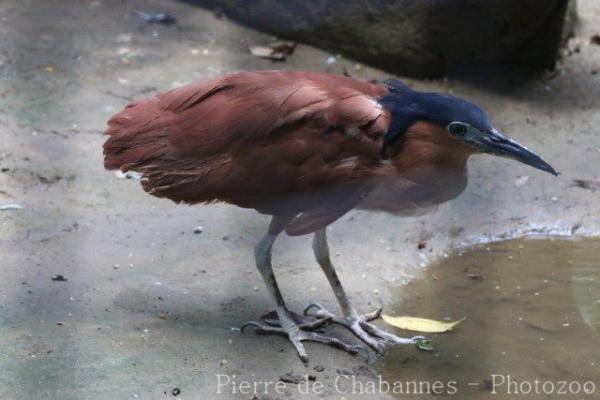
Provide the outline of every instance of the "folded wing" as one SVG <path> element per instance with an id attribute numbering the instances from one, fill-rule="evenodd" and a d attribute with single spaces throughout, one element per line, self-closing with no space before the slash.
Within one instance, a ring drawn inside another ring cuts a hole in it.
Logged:
<path id="1" fill-rule="evenodd" d="M 269 71 L 233 74 L 181 87 L 148 100 L 132 103 L 109 121 L 106 133 L 109 137 L 104 145 L 105 167 L 109 169 L 133 170 L 142 174 L 142 185 L 148 193 L 178 202 L 194 203 L 224 201 L 274 215 L 297 215 L 288 228 L 288 234 L 305 234 L 327 225 L 355 206 L 369 189 L 369 172 L 378 161 L 383 137 L 389 124 L 389 115 L 375 99 L 387 93 L 382 86 L 341 76 L 304 72 Z"/>

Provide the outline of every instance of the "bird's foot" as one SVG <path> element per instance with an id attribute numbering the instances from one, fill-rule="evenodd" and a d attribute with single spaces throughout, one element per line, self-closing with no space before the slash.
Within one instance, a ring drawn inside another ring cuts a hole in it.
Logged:
<path id="1" fill-rule="evenodd" d="M 311 342 L 322 343 L 345 351 L 351 354 L 356 354 L 363 347 L 349 345 L 336 338 L 328 336 L 315 332 L 315 331 L 331 321 L 328 317 L 322 318 L 316 318 L 308 316 L 302 316 L 286 311 L 278 311 L 276 320 L 269 319 L 272 317 L 270 313 L 261 318 L 266 322 L 262 323 L 254 321 L 249 321 L 242 326 L 239 330 L 243 333 L 246 328 L 251 327 L 255 328 L 255 332 L 259 334 L 277 334 L 287 336 L 289 340 L 296 350 L 302 362 L 308 363 L 308 356 L 304 347 L 303 342 Z M 299 323 L 295 322 L 298 320 L 302 321 Z"/>
<path id="2" fill-rule="evenodd" d="M 312 303 L 307 306 L 304 311 L 304 315 L 319 318 L 327 318 L 333 323 L 338 324 L 347 328 L 356 336 L 376 351 L 381 354 L 385 353 L 386 349 L 389 345 L 404 345 L 411 344 L 418 345 L 419 342 L 427 339 L 422 336 L 416 336 L 409 338 L 403 338 L 386 332 L 369 322 L 379 318 L 383 309 L 378 309 L 371 313 L 360 315 L 354 311 L 350 315 L 343 318 L 335 316 L 318 303 Z"/>

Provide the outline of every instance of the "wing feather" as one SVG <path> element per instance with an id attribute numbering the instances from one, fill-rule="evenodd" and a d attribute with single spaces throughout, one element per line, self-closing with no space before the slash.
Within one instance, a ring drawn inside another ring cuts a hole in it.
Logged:
<path id="1" fill-rule="evenodd" d="M 227 75 L 181 87 L 151 99 L 132 103 L 109 121 L 106 133 L 109 137 L 104 145 L 105 165 L 109 169 L 134 170 L 140 172 L 144 189 L 154 195 L 188 203 L 224 201 L 272 214 L 299 215 L 289 228 L 290 234 L 302 234 L 330 223 L 355 206 L 363 194 L 370 167 L 377 162 L 383 137 L 389 124 L 389 115 L 375 99 L 387 93 L 385 87 L 341 76 L 306 72 L 263 71 Z"/>

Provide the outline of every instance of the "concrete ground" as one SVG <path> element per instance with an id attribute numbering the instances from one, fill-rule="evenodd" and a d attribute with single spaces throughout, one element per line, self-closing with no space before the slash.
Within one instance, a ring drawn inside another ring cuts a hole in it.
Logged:
<path id="1" fill-rule="evenodd" d="M 312 373 L 329 388 L 324 398 L 340 398 L 330 385 L 338 370 L 377 369 L 377 361 L 364 366 L 364 357 L 353 357 L 323 346 L 309 344 L 310 366 L 303 367 L 284 338 L 243 335 L 230 329 L 271 309 L 267 293 L 253 265 L 252 247 L 264 232 L 268 219 L 252 211 L 224 205 L 187 207 L 146 195 L 137 183 L 103 170 L 101 148 L 105 121 L 133 98 L 147 97 L 187 82 L 226 72 L 257 69 L 306 69 L 341 73 L 344 67 L 357 78 L 380 78 L 386 74 L 301 44 L 286 62 L 275 63 L 248 55 L 248 45 L 269 43 L 272 38 L 236 25 L 208 11 L 175 1 L 143 0 L 21 1 L 0 2 L 0 207 L 16 203 L 24 208 L 0 210 L 0 399 L 158 399 L 175 397 L 189 399 L 250 399 L 247 394 L 217 394 L 217 373 L 236 375 L 236 380 L 275 381 L 285 372 Z M 570 42 L 571 52 L 560 65 L 557 75 L 522 83 L 507 82 L 408 81 L 417 88 L 449 92 L 474 100 L 488 110 L 498 126 L 541 154 L 563 173 L 557 178 L 506 160 L 480 156 L 470 162 L 470 186 L 461 197 L 424 218 L 398 219 L 387 215 L 352 212 L 333 225 L 330 242 L 341 277 L 361 310 L 398 303 L 397 288 L 415 278 L 428 263 L 453 248 L 477 242 L 529 234 L 594 235 L 600 232 L 599 192 L 573 187 L 572 179 L 599 179 L 600 143 L 600 46 L 590 44 L 590 36 L 600 33 L 600 4 L 593 0 L 581 0 L 581 24 L 577 38 Z M 276 245 L 273 258 L 283 291 L 291 307 L 299 309 L 312 299 L 334 307 L 334 298 L 311 254 L 308 237 L 282 238 Z M 132 10 L 169 11 L 177 17 L 177 25 L 146 24 Z M 299 394 L 295 385 L 288 384 L 286 398 L 314 398 Z M 427 249 L 417 251 L 418 241 L 427 240 Z M 321 374 L 312 370 L 317 364 L 325 368 Z M 204 227 L 201 234 L 192 233 L 197 225 Z M 67 281 L 51 280 L 60 273 Z"/>

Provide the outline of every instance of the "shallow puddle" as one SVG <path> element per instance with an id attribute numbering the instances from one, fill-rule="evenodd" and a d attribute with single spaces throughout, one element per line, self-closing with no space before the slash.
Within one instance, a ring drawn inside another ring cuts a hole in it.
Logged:
<path id="1" fill-rule="evenodd" d="M 383 361 L 382 380 L 396 388 L 397 398 L 407 398 L 406 394 L 413 394 L 415 398 L 448 397 L 475 399 L 494 398 L 557 398 L 600 399 L 600 239 L 572 240 L 546 239 L 542 240 L 515 240 L 479 246 L 449 257 L 427 269 L 423 278 L 399 290 L 400 304 L 385 311 L 392 315 L 407 315 L 440 319 L 467 319 L 452 332 L 428 336 L 436 349 L 429 353 L 396 348 Z M 412 332 L 397 331 L 407 337 Z"/>

